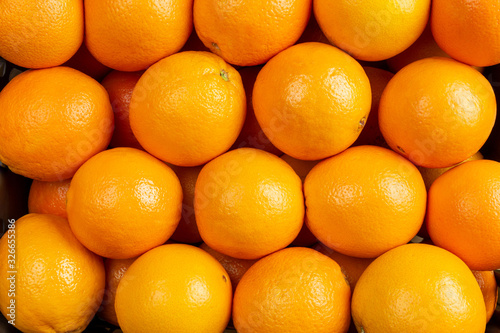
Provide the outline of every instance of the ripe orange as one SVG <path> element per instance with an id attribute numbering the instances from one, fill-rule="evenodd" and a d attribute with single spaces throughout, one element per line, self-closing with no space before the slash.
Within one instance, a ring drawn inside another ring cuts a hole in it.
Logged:
<path id="1" fill-rule="evenodd" d="M 423 223 L 426 207 L 426 192 L 424 182 L 416 167 L 407 160 L 390 150 L 375 146 L 360 146 L 351 148 L 316 165 L 307 176 L 304 185 L 308 222 L 308 226 L 314 235 L 329 248 L 346 255 L 363 258 L 374 258 L 391 249 L 408 242 L 415 236 Z"/>
<path id="2" fill-rule="evenodd" d="M 27 71 L 16 76 L 0 93 L 0 160 L 14 172 L 29 178 L 45 181 L 53 181 L 71 178 L 76 171 L 87 159 L 106 148 L 111 138 L 113 126 L 113 113 L 106 91 L 98 82 L 76 70 L 64 66 L 45 69 Z"/>
<path id="3" fill-rule="evenodd" d="M 247 111 L 245 121 L 238 137 L 231 148 L 235 149 L 245 147 L 261 149 L 279 156 L 283 153 L 275 147 L 267 137 L 257 121 L 254 111 L 252 101 L 252 94 L 255 81 L 259 72 L 262 67 L 260 66 L 253 66 L 251 67 L 244 67 L 239 69 L 238 72 L 240 73 L 246 96 L 246 109 Z"/>
<path id="4" fill-rule="evenodd" d="M 217 251 L 238 259 L 257 259 L 287 246 L 294 240 L 302 226 L 304 215 L 304 206 L 301 180 L 287 163 L 272 154 L 252 148 L 241 148 L 226 153 L 206 164 L 199 174 L 195 189 L 195 215 L 200 234 L 207 245 Z"/>
<path id="5" fill-rule="evenodd" d="M 464 163 L 448 171 L 434 181 L 429 192 L 427 216 L 427 230 L 433 242 L 438 246 L 446 249 L 460 257 L 472 270 L 492 270 L 500 268 L 500 242 L 498 238 L 500 231 L 500 217 L 498 213 L 500 206 L 500 163 L 489 160 L 477 160 Z"/>
<path id="6" fill-rule="evenodd" d="M 199 243 L 203 241 L 198 230 L 194 208 L 194 203 L 195 187 L 198 176 L 203 166 L 193 167 L 182 167 L 172 166 L 172 168 L 178 177 L 181 185 L 183 194 L 182 211 L 181 219 L 176 229 L 171 238 L 173 240 L 184 243 Z"/>
<path id="7" fill-rule="evenodd" d="M 43 214 L 28 214 L 16 221 L 12 232 L 7 231 L 0 240 L 0 310 L 8 320 L 14 319 L 15 327 L 24 332 L 82 332 L 91 320 L 101 304 L 104 288 L 105 274 L 102 259 L 84 247 L 73 235 L 66 219 L 55 215 Z"/>
<path id="8" fill-rule="evenodd" d="M 231 283 L 227 273 L 217 260 L 204 251 L 193 246 L 182 244 L 170 244 L 158 247 L 139 257 L 128 269 L 119 284 L 116 292 L 115 309 L 121 329 L 125 332 L 223 332 L 230 318 L 232 296 Z"/>
<path id="9" fill-rule="evenodd" d="M 323 159 L 343 151 L 356 140 L 364 126 L 370 110 L 371 96 L 369 81 L 363 69 L 356 60 L 335 47 L 327 44 L 310 42 L 295 45 L 283 51 L 269 61 L 259 73 L 253 90 L 253 102 L 255 114 L 264 132 L 274 145 L 288 155 L 298 159 L 309 160 Z"/>
<path id="10" fill-rule="evenodd" d="M 67 218 L 66 204 L 67 194 L 70 184 L 71 179 L 55 182 L 43 182 L 35 180 L 31 184 L 28 200 L 28 208 L 30 213 L 40 213 L 57 215 L 62 217 Z"/>
<path id="11" fill-rule="evenodd" d="M 299 39 L 307 24 L 311 13 L 312 0 L 286 0 L 276 1 L 272 0 L 256 1 L 247 0 L 224 2 L 213 0 L 195 0 L 193 10 L 194 26 L 199 37 L 205 46 L 231 64 L 243 66 L 250 66 L 262 64 L 281 51 L 292 45 Z"/>
<path id="12" fill-rule="evenodd" d="M 410 46 L 420 35 L 424 29 L 428 20 L 431 0 L 408 0 L 388 1 L 380 0 L 367 2 L 363 1 L 335 0 L 314 0 L 314 13 L 321 28 L 327 37 L 332 43 L 358 59 L 370 61 L 375 61 L 387 59 L 401 52 Z"/>
<path id="13" fill-rule="evenodd" d="M 432 32 L 437 43 L 444 51 L 454 58 L 462 62 L 476 66 L 490 66 L 500 63 L 500 36 L 498 32 L 500 28 L 500 2 L 493 0 L 478 0 L 473 2 L 466 0 L 451 1 L 449 0 L 436 0 L 432 2 L 432 11 L 431 22 Z"/>
<path id="14" fill-rule="evenodd" d="M 387 145 L 380 130 L 378 122 L 378 112 L 380 99 L 385 88 L 394 75 L 390 72 L 386 70 L 373 67 L 364 67 L 365 72 L 370 82 L 372 98 L 371 110 L 364 127 L 359 136 L 353 145 L 374 145 L 387 147 Z"/>
<path id="15" fill-rule="evenodd" d="M 285 154 L 280 157 L 291 166 L 303 182 L 310 171 L 319 161 L 311 161 L 299 160 Z M 317 239 L 312 233 L 307 226 L 307 216 L 304 216 L 304 223 L 298 235 L 290 245 L 297 246 L 303 246 L 305 247 L 310 246 L 317 242 Z"/>
<path id="16" fill-rule="evenodd" d="M 159 60 L 180 50 L 188 38 L 192 30 L 192 0 L 175 0 L 162 2 L 143 0 L 110 0 L 106 1 L 98 0 L 85 0 L 85 41 L 88 48 L 95 58 L 108 67 L 122 71 L 134 71 L 143 70 Z"/>
<path id="17" fill-rule="evenodd" d="M 43 68 L 61 65 L 75 54 L 82 43 L 84 32 L 84 6 L 82 0 L 10 0 L 0 2 L 0 16 L 2 20 L 0 27 L 0 35 L 2 39 L 0 46 L 0 57 L 19 66 L 29 68 Z"/>
<path id="18" fill-rule="evenodd" d="M 312 248 L 329 257 L 339 264 L 344 275 L 349 283 L 352 291 L 354 289 L 358 280 L 369 265 L 373 262 L 374 258 L 358 258 L 342 254 L 331 249 L 321 243 L 319 243 Z"/>
<path id="19" fill-rule="evenodd" d="M 138 257 L 133 258 L 125 259 L 106 259 L 104 263 L 105 264 L 106 280 L 104 296 L 103 301 L 99 310 L 98 315 L 100 318 L 114 325 L 119 326 L 115 309 L 115 305 L 116 291 L 119 283 L 128 269 L 137 258 Z"/>
<path id="20" fill-rule="evenodd" d="M 492 317 L 495 311 L 497 305 L 498 293 L 498 288 L 497 283 L 495 277 L 494 271 L 472 271 L 473 274 L 480 287 L 485 302 L 486 310 L 486 321 L 488 322 Z"/>
<path id="21" fill-rule="evenodd" d="M 391 148 L 409 159 L 416 165 L 431 168 L 449 167 L 470 157 L 480 149 L 490 134 L 496 117 L 496 104 L 494 92 L 490 84 L 483 75 L 471 67 L 448 58 L 427 58 L 412 63 L 398 72 L 386 87 L 381 98 L 379 110 L 379 125 L 384 137 Z"/>
<path id="22" fill-rule="evenodd" d="M 73 177 L 68 193 L 67 210 L 70 225 L 75 235 L 87 248 L 104 257 L 116 259 L 124 259 L 137 256 L 156 246 L 163 244 L 173 233 L 181 217 L 182 190 L 178 179 L 173 171 L 166 165 L 145 152 L 131 148 L 116 148 L 99 153 L 84 164 Z"/>
<path id="23" fill-rule="evenodd" d="M 101 82 L 103 86 L 108 92 L 110 101 L 112 106 L 115 118 L 115 126 L 112 138 L 111 137 L 110 147 L 130 147 L 138 149 L 143 149 L 135 137 L 130 126 L 129 115 L 129 107 L 133 90 L 143 72 L 126 72 L 112 71 Z"/>
<path id="24" fill-rule="evenodd" d="M 241 279 L 246 272 L 257 260 L 253 260 L 239 259 L 231 257 L 216 251 L 204 243 L 202 243 L 199 247 L 208 253 L 213 257 L 223 266 L 227 273 L 231 281 L 233 292 Z"/>
<path id="25" fill-rule="evenodd" d="M 284 249 L 270 255 L 258 261 L 247 271 L 236 288 L 233 307 L 233 320 L 236 330 L 241 333 L 252 332 L 258 333 L 271 332 L 346 332 L 350 322 L 350 299 L 351 293 L 349 285 L 345 280 L 338 263 L 314 250 L 307 248 L 296 247 Z"/>
<path id="26" fill-rule="evenodd" d="M 245 94 L 239 73 L 219 57 L 208 52 L 186 51 L 169 56 L 149 68 L 143 75 L 134 89 L 130 106 L 130 121 L 133 132 L 140 143 L 148 152 L 164 161 L 181 166 L 197 166 L 205 163 L 229 149 L 236 139 L 243 125 L 245 117 Z"/>
<path id="27" fill-rule="evenodd" d="M 485 305 L 479 286 L 470 270 L 459 258 L 447 251 L 435 246 L 424 244 L 407 244 L 389 251 L 378 258 L 367 268 L 358 281 L 352 297 L 352 315 L 358 332 L 387 333 L 398 332 L 454 332 L 481 333 L 485 332 L 486 320 Z"/>
<path id="28" fill-rule="evenodd" d="M 86 74 L 99 81 L 103 79 L 105 75 L 109 73 L 111 70 L 110 68 L 100 63 L 90 52 L 87 47 L 85 43 L 82 43 L 80 47 L 76 53 L 67 61 L 62 65 L 65 66 L 70 67 L 78 70 L 85 74 Z"/>

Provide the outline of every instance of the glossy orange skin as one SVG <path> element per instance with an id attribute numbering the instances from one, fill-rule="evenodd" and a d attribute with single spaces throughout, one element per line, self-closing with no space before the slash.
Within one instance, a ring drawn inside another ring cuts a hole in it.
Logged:
<path id="1" fill-rule="evenodd" d="M 367 268 L 360 278 L 353 293 L 351 306 L 354 322 L 359 332 L 387 333 L 398 332 L 453 332 L 484 333 L 486 325 L 486 314 L 484 302 L 479 286 L 467 265 L 452 253 L 435 246 L 424 244 L 407 244 L 389 251 L 378 258 Z"/>
<path id="2" fill-rule="evenodd" d="M 111 138 L 114 123 L 113 114 L 106 91 L 97 81 L 78 71 L 67 67 L 55 67 L 51 68 L 27 71 L 16 76 L 0 93 L 0 160 L 14 172 L 29 178 L 45 181 L 57 181 L 71 178 L 76 171 L 87 159 L 106 148 Z"/>
<path id="3" fill-rule="evenodd" d="M 121 329 L 126 332 L 223 332 L 230 318 L 231 312 L 232 293 L 231 284 L 227 273 L 218 261 L 204 251 L 194 246 L 182 244 L 168 244 L 156 248 L 139 257 L 128 269 L 119 284 L 116 294 L 115 308 Z"/>
<path id="4" fill-rule="evenodd" d="M 296 247 L 281 250 L 261 259 L 247 271 L 236 288 L 233 307 L 233 320 L 236 330 L 241 333 L 252 332 L 258 333 L 271 332 L 346 332 L 350 322 L 350 302 L 351 290 L 341 271 L 340 267 L 336 262 L 314 250 L 308 248 Z"/>
<path id="5" fill-rule="evenodd" d="M 325 160 L 316 165 L 307 176 L 304 185 L 308 222 L 308 227 L 317 238 L 328 247 L 346 255 L 363 258 L 374 258 L 391 249 L 408 242 L 416 235 L 423 222 L 426 206 L 426 192 L 424 183 L 420 174 L 414 165 L 399 155 L 387 149 L 375 146 L 359 146 L 350 148 L 342 153 Z"/>
<path id="6" fill-rule="evenodd" d="M 182 216 L 174 233 L 170 238 L 178 242 L 194 244 L 195 243 L 201 243 L 202 239 L 197 227 L 194 206 L 195 187 L 198 176 L 203 166 L 193 167 L 181 167 L 173 166 L 172 168 L 178 177 L 181 184 L 183 193 L 182 212 Z"/>
<path id="7" fill-rule="evenodd" d="M 470 157 L 480 149 L 490 134 L 496 117 L 496 105 L 495 96 L 491 85 L 481 73 L 471 67 L 451 59 L 435 57 L 423 59 L 412 63 L 397 73 L 387 86 L 382 95 L 379 108 L 379 125 L 384 137 L 391 148 L 409 159 L 416 165 L 431 168 L 439 168 L 452 166 Z"/>
<path id="8" fill-rule="evenodd" d="M 298 159 L 309 160 L 318 160 L 334 155 L 346 149 L 356 140 L 364 125 L 370 111 L 371 96 L 369 80 L 360 64 L 351 57 L 337 48 L 327 44 L 311 42 L 294 45 L 272 58 L 259 73 L 253 91 L 253 104 L 256 117 L 264 132 L 274 145 L 286 154 Z"/>
<path id="9" fill-rule="evenodd" d="M 85 42 L 89 50 L 95 58 L 105 65 L 116 70 L 125 71 L 136 71 L 143 70 L 159 60 L 180 50 L 187 40 L 192 30 L 192 0 L 153 1 L 143 0 L 128 1 L 124 0 L 85 0 Z"/>
<path id="10" fill-rule="evenodd" d="M 0 16 L 2 20 L 0 27 L 0 33 L 2 40 L 0 47 L 0 57 L 19 66 L 27 68 L 46 68 L 61 65 L 75 54 L 83 41 L 84 29 L 84 9 L 82 0 L 10 0 L 0 2 Z"/>
<path id="11" fill-rule="evenodd" d="M 112 138 L 111 137 L 110 147 L 129 147 L 139 149 L 143 149 L 135 137 L 130 126 L 129 115 L 129 108 L 133 90 L 143 73 L 142 71 L 138 72 L 126 72 L 112 71 L 103 79 L 101 83 L 108 93 L 111 104 L 113 108 L 115 122 L 115 126 Z"/>
<path id="12" fill-rule="evenodd" d="M 205 244 L 207 243 L 202 243 L 199 247 L 208 253 L 212 256 L 223 266 L 227 273 L 231 281 L 232 288 L 234 292 L 239 282 L 246 272 L 257 260 L 253 260 L 239 259 L 228 256 L 216 251 Z"/>
<path id="13" fill-rule="evenodd" d="M 106 258 L 125 259 L 137 256 L 165 242 L 173 233 L 181 217 L 182 188 L 176 175 L 168 166 L 145 152 L 131 148 L 115 148 L 98 154 L 84 164 L 73 177 L 68 193 L 67 209 L 70 226 L 78 239 L 88 248 Z"/>
<path id="14" fill-rule="evenodd" d="M 114 325 L 119 326 L 115 309 L 115 305 L 116 291 L 119 283 L 128 269 L 137 258 L 138 257 L 126 259 L 106 259 L 104 263 L 106 275 L 106 283 L 103 301 L 97 315 L 102 319 Z"/>
<path id="15" fill-rule="evenodd" d="M 28 208 L 30 213 L 40 213 L 57 215 L 62 217 L 67 218 L 66 204 L 67 194 L 71 179 L 57 182 L 43 182 L 35 180 L 31 184 L 28 200 Z"/>
<path id="16" fill-rule="evenodd" d="M 387 59 L 403 51 L 413 43 L 420 35 L 424 29 L 428 20 L 431 2 L 430 0 L 409 0 L 387 1 L 382 0 L 369 2 L 348 0 L 315 0 L 314 5 L 314 14 L 322 30 L 332 43 L 350 54 L 357 59 L 369 61 L 378 61 Z"/>
<path id="17" fill-rule="evenodd" d="M 137 84 L 132 96 L 129 115 L 132 130 L 141 145 L 151 154 L 164 161 L 175 165 L 188 167 L 201 165 L 228 150 L 236 139 L 244 123 L 246 107 L 245 93 L 239 73 L 221 58 L 209 52 L 195 51 L 185 51 L 165 58 L 148 68 Z"/>
<path id="18" fill-rule="evenodd" d="M 494 271 L 472 271 L 473 274 L 480 287 L 485 302 L 486 310 L 486 321 L 489 322 L 493 315 L 495 311 L 497 305 L 498 293 L 498 288 L 497 283 L 495 277 Z"/>
<path id="19" fill-rule="evenodd" d="M 427 218 L 427 230 L 432 240 L 435 244 L 452 252 L 464 260 L 472 270 L 492 270 L 500 268 L 500 241 L 497 236 L 500 231 L 500 218 L 498 214 L 500 202 L 500 163 L 489 160 L 478 160 L 464 163 L 448 171 L 434 181 L 429 191 Z"/>
<path id="20" fill-rule="evenodd" d="M 270 153 L 252 148 L 240 148 L 223 154 L 205 165 L 198 177 L 195 189 L 195 212 L 198 228 L 203 240 L 208 246 L 221 253 L 240 259 L 256 259 L 288 246 L 298 234 L 303 224 L 304 208 L 301 180 L 287 163 Z"/>
<path id="21" fill-rule="evenodd" d="M 102 258 L 85 248 L 73 235 L 66 219 L 55 215 L 43 214 L 27 214 L 15 222 L 15 245 L 7 232 L 0 240 L 0 305 L 0 309 L 7 319 L 7 307 L 14 298 L 15 302 L 15 327 L 24 332 L 82 332 L 91 320 L 101 304 L 104 288 L 105 274 Z M 15 248 L 15 270 L 8 266 L 8 249 Z M 15 274 L 15 297 L 9 296 L 11 287 L 8 278 Z M 14 270 L 17 273 L 8 273 Z"/>
<path id="22" fill-rule="evenodd" d="M 432 11 L 431 22 L 432 32 L 437 43 L 444 51 L 457 60 L 475 66 L 490 66 L 500 63 L 500 37 L 498 33 L 500 26 L 500 5 L 497 1 L 489 0 L 461 0 L 457 1 L 443 0 L 432 1 Z M 459 34 L 455 33 L 460 30 Z"/>
<path id="23" fill-rule="evenodd" d="M 281 51 L 294 44 L 299 38 L 307 25 L 311 12 L 312 0 L 285 0 L 279 1 L 269 0 L 257 1 L 247 0 L 223 2 L 215 0 L 198 0 L 194 2 L 193 15 L 195 29 L 199 37 L 206 47 L 230 63 L 241 66 L 252 66 L 262 64 Z"/>
<path id="24" fill-rule="evenodd" d="M 246 116 L 245 121 L 238 137 L 231 148 L 234 149 L 246 147 L 261 149 L 279 156 L 283 153 L 273 145 L 260 126 L 254 112 L 252 100 L 252 95 L 255 82 L 258 74 L 262 67 L 260 66 L 253 66 L 251 67 L 243 67 L 238 69 L 242 80 L 246 96 Z"/>

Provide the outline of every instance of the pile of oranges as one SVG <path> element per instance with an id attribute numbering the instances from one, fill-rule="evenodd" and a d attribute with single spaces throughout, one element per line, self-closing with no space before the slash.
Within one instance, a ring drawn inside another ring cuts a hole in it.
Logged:
<path id="1" fill-rule="evenodd" d="M 0 162 L 15 173 L 33 179 L 28 201 L 29 214 L 11 221 L 0 242 L 0 309 L 6 320 L 22 332 L 83 332 L 95 316 L 127 332 L 195 332 L 222 333 L 228 326 L 241 333 L 309 332 L 450 332 L 483 333 L 495 310 L 498 292 L 493 270 L 500 269 L 500 163 L 479 153 L 492 135 L 497 112 L 496 92 L 486 76 L 500 65 L 500 4 L 494 0 L 362 0 L 231 0 L 0 0 L 0 58 L 26 70 L 12 78 L 0 93 Z"/>

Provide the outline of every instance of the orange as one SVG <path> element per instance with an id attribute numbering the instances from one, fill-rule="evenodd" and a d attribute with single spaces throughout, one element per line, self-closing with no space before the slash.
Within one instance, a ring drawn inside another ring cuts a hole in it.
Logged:
<path id="1" fill-rule="evenodd" d="M 135 137 L 130 126 L 129 115 L 129 107 L 133 90 L 143 72 L 126 72 L 112 71 L 101 82 L 103 86 L 108 92 L 110 101 L 113 108 L 115 119 L 115 127 L 112 138 L 111 137 L 110 147 L 130 147 L 139 149 L 143 149 Z"/>
<path id="2" fill-rule="evenodd" d="M 492 270 L 500 268 L 500 241 L 497 236 L 500 232 L 500 217 L 498 213 L 500 206 L 500 163 L 489 160 L 477 160 L 464 163 L 448 171 L 434 181 L 429 192 L 427 216 L 427 230 L 433 242 L 438 246 L 446 249 L 460 257 L 472 270 Z"/>
<path id="3" fill-rule="evenodd" d="M 70 184 L 71 179 L 53 182 L 43 182 L 35 180 L 31 184 L 28 200 L 28 208 L 30 213 L 37 213 L 52 214 L 67 218 L 66 204 L 67 194 Z"/>
<path id="4" fill-rule="evenodd" d="M 387 59 L 401 52 L 410 46 L 420 35 L 424 29 L 428 20 L 431 2 L 430 0 L 407 0 L 389 1 L 379 0 L 369 1 L 329 0 L 314 0 L 314 13 L 319 24 L 324 33 L 331 42 L 358 59 L 369 61 L 375 61 Z"/>
<path id="5" fill-rule="evenodd" d="M 500 36 L 498 32 L 500 28 L 500 2 L 493 0 L 477 0 L 472 2 L 467 0 L 449 1 L 451 0 L 436 0 L 432 2 L 432 11 L 431 22 L 432 32 L 437 43 L 444 51 L 457 60 L 475 66 L 490 66 L 500 63 Z"/>
<path id="6" fill-rule="evenodd" d="M 73 177 L 67 196 L 67 210 L 70 225 L 75 235 L 87 248 L 104 257 L 116 259 L 124 259 L 137 256 L 156 246 L 163 244 L 173 233 L 181 217 L 182 188 L 175 174 L 168 166 L 145 152 L 131 148 L 116 148 L 99 153 L 84 164 Z"/>
<path id="7" fill-rule="evenodd" d="M 309 173 L 304 184 L 305 201 L 307 209 L 308 226 L 312 232 L 323 244 L 336 251 L 346 255 L 363 258 L 374 258 L 391 249 L 408 242 L 415 236 L 423 223 L 426 207 L 426 192 L 424 182 L 416 167 L 407 160 L 390 150 L 375 146 L 360 146 L 351 148 L 316 165 Z"/>
<path id="8" fill-rule="evenodd" d="M 271 59 L 258 74 L 253 93 L 253 104 L 256 117 L 264 132 L 274 145 L 288 155 L 298 159 L 309 160 L 318 160 L 334 155 L 346 149 L 356 140 L 364 126 L 370 110 L 371 96 L 369 80 L 360 64 L 350 56 L 333 46 L 321 43 L 312 42 L 294 45 Z"/>
<path id="9" fill-rule="evenodd" d="M 339 264 L 344 275 L 349 283 L 352 291 L 354 289 L 359 279 L 368 266 L 373 262 L 374 258 L 358 258 L 342 254 L 331 249 L 321 243 L 319 243 L 312 248 L 329 257 Z"/>
<path id="10" fill-rule="evenodd" d="M 291 166 L 303 182 L 309 172 L 319 161 L 309 161 L 299 160 L 285 154 L 280 157 Z M 307 215 L 304 218 L 304 223 L 299 233 L 292 243 L 293 246 L 310 246 L 317 242 L 317 238 L 313 235 L 307 226 Z"/>
<path id="11" fill-rule="evenodd" d="M 108 67 L 122 71 L 134 71 L 143 70 L 159 60 L 180 50 L 187 40 L 192 30 L 192 0 L 153 1 L 143 0 L 85 0 L 85 41 L 88 48 L 95 58 Z"/>
<path id="12" fill-rule="evenodd" d="M 495 311 L 497 305 L 498 293 L 498 288 L 497 283 L 495 277 L 494 271 L 472 271 L 473 274 L 480 287 L 485 302 L 486 310 L 486 321 L 488 322 L 492 317 Z"/>
<path id="13" fill-rule="evenodd" d="M 182 166 L 197 166 L 205 163 L 228 150 L 237 138 L 245 120 L 245 93 L 239 73 L 219 57 L 208 52 L 186 51 L 169 56 L 149 68 L 143 75 L 134 89 L 130 106 L 130 121 L 133 132 L 141 145 L 155 157 L 172 164 Z"/>
<path id="14" fill-rule="evenodd" d="M 128 269 L 119 284 L 116 294 L 115 307 L 118 321 L 123 332 L 131 333 L 138 332 L 223 332 L 230 318 L 232 296 L 231 283 L 227 273 L 217 260 L 204 251 L 193 246 L 182 244 L 170 244 L 158 247 L 139 257 Z"/>
<path id="15" fill-rule="evenodd" d="M 128 269 L 137 258 L 124 259 L 106 259 L 105 261 L 106 283 L 103 301 L 99 310 L 98 315 L 100 318 L 114 325 L 118 326 L 118 322 L 115 309 L 115 305 L 116 291 L 119 283 Z"/>
<path id="16" fill-rule="evenodd" d="M 76 53 L 67 61 L 62 65 L 65 66 L 70 67 L 78 70 L 85 74 L 86 74 L 99 81 L 103 79 L 105 75 L 109 73 L 111 70 L 110 68 L 100 63 L 90 52 L 83 42 L 80 47 Z"/>
<path id="17" fill-rule="evenodd" d="M 176 229 L 171 238 L 173 240 L 184 243 L 199 243 L 203 241 L 198 230 L 194 208 L 194 203 L 195 187 L 198 176 L 203 166 L 193 167 L 180 167 L 172 166 L 172 168 L 178 177 L 182 187 L 183 196 L 182 207 L 182 216 Z"/>
<path id="18" fill-rule="evenodd" d="M 82 0 L 10 0 L 0 2 L 0 16 L 2 20 L 0 27 L 0 34 L 2 38 L 0 45 L 0 57 L 19 66 L 29 68 L 43 68 L 61 65 L 75 54 L 82 43 L 84 32 L 84 6 Z"/>
<path id="19" fill-rule="evenodd" d="M 250 66 L 262 64 L 281 51 L 292 45 L 299 39 L 307 24 L 310 16 L 312 4 L 312 0 L 285 0 L 277 1 L 271 0 L 257 1 L 247 0 L 223 2 L 215 0 L 197 0 L 194 2 L 193 15 L 195 29 L 201 41 L 213 52 L 232 64 L 243 66 Z"/>
<path id="20" fill-rule="evenodd" d="M 351 306 L 353 319 L 358 332 L 387 333 L 398 332 L 423 332 L 434 333 L 451 332 L 484 333 L 486 325 L 486 317 L 484 301 L 479 286 L 470 270 L 459 258 L 447 251 L 435 246 L 424 244 L 407 244 L 389 251 L 378 258 L 367 268 L 360 278 L 353 293 Z"/>
<path id="21" fill-rule="evenodd" d="M 429 168 L 440 168 L 452 166 L 472 156 L 482 147 L 492 130 L 496 115 L 496 104 L 494 92 L 490 84 L 483 75 L 471 67 L 451 59 L 435 57 L 423 59 L 412 63 L 401 70 L 391 80 L 382 94 L 379 109 L 379 126 L 384 137 L 391 148 L 411 160 L 414 164 Z"/>
<path id="22" fill-rule="evenodd" d="M 28 214 L 19 219 L 13 224 L 9 224 L 9 228 L 0 241 L 0 310 L 8 321 L 12 320 L 16 328 L 24 332 L 83 332 L 101 304 L 104 288 L 105 274 L 102 259 L 84 247 L 73 235 L 66 219 L 55 215 L 43 214 Z"/>
<path id="23" fill-rule="evenodd" d="M 370 82 L 372 97 L 371 110 L 365 125 L 359 136 L 353 145 L 374 145 L 387 147 L 387 145 L 380 130 L 378 123 L 378 112 L 380 100 L 383 92 L 388 83 L 394 75 L 390 72 L 386 70 L 373 67 L 364 67 L 365 72 Z"/>
<path id="24" fill-rule="evenodd" d="M 247 111 L 245 121 L 238 137 L 231 148 L 235 149 L 245 147 L 261 149 L 279 156 L 283 153 L 275 147 L 267 137 L 261 128 L 257 120 L 253 109 L 252 98 L 252 94 L 255 81 L 259 72 L 262 67 L 260 66 L 253 66 L 251 67 L 243 67 L 238 70 L 241 76 L 246 96 L 246 109 Z"/>
<path id="25" fill-rule="evenodd" d="M 345 279 L 338 264 L 331 259 L 312 249 L 299 247 L 283 249 L 260 260 L 251 267 L 245 274 L 238 285 L 234 295 L 233 314 L 233 320 L 236 330 L 241 333 L 252 332 L 258 333 L 273 332 L 346 332 L 350 322 L 350 299 L 351 293 L 349 285 Z"/>
<path id="26" fill-rule="evenodd" d="M 304 215 L 304 206 L 301 180 L 287 163 L 270 153 L 252 148 L 240 148 L 223 154 L 205 165 L 199 174 L 195 189 L 195 215 L 201 237 L 208 246 L 221 253 L 240 259 L 257 259 L 287 246 L 294 240 L 302 226 Z"/>
<path id="27" fill-rule="evenodd" d="M 433 182 L 440 176 L 447 171 L 456 166 L 468 161 L 477 160 L 483 159 L 483 155 L 479 151 L 473 155 L 469 158 L 453 166 L 444 168 L 431 168 L 417 167 L 421 174 L 423 179 L 426 186 L 428 192 Z"/>
<path id="28" fill-rule="evenodd" d="M 257 260 L 253 260 L 239 259 L 228 256 L 214 250 L 204 243 L 202 243 L 199 247 L 208 253 L 213 257 L 223 266 L 227 273 L 231 281 L 233 292 L 241 279 L 246 272 Z"/>
<path id="29" fill-rule="evenodd" d="M 44 181 L 53 181 L 71 178 L 76 171 L 87 159 L 106 148 L 111 138 L 113 127 L 113 112 L 105 89 L 95 80 L 76 70 L 65 67 L 55 67 L 53 68 L 27 71 L 16 76 L 0 93 L 0 160 L 14 172 L 33 179 Z"/>

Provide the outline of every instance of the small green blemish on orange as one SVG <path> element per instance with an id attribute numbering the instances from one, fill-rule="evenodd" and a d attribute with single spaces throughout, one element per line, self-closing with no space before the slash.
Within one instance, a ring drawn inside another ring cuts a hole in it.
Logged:
<path id="1" fill-rule="evenodd" d="M 225 81 L 229 81 L 228 73 L 223 69 L 221 69 L 220 74 L 220 75 Z"/>

